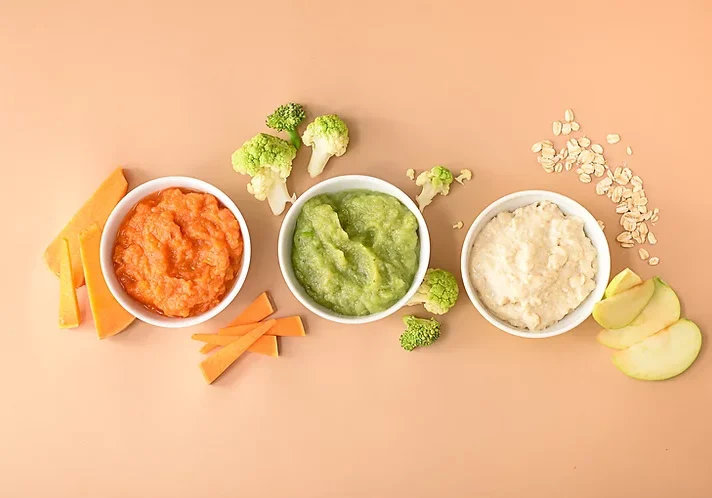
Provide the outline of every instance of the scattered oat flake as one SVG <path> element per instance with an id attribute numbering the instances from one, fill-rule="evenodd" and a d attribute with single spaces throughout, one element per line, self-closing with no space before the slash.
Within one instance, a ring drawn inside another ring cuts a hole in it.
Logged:
<path id="1" fill-rule="evenodd" d="M 415 170 L 411 168 L 406 170 L 406 175 L 410 180 L 414 180 L 415 178 Z"/>
<path id="2" fill-rule="evenodd" d="M 651 231 L 650 230 L 647 234 L 647 238 L 648 242 L 652 245 L 654 245 L 657 243 L 657 239 L 653 232 Z"/>
<path id="3" fill-rule="evenodd" d="M 605 230 L 605 223 L 601 220 L 597 220 L 597 222 L 601 230 Z"/>
<path id="4" fill-rule="evenodd" d="M 639 255 L 642 260 L 648 260 L 650 256 L 649 252 L 645 249 L 644 248 L 640 248 L 638 251 Z"/>
<path id="5" fill-rule="evenodd" d="M 559 121 L 554 121 L 552 125 L 552 129 L 553 133 L 555 136 L 559 136 L 561 134 L 562 130 L 562 123 Z"/>
<path id="6" fill-rule="evenodd" d="M 627 243 L 622 243 L 620 244 L 622 248 L 632 248 L 636 245 L 634 243 L 630 242 L 625 242 Z"/>
<path id="7" fill-rule="evenodd" d="M 655 266 L 659 264 L 660 260 L 660 258 L 658 257 L 652 257 L 648 260 L 648 264 L 651 266 Z"/>
<path id="8" fill-rule="evenodd" d="M 565 135 L 569 135 L 572 131 L 571 124 L 567 122 L 562 125 L 562 130 L 561 132 Z"/>
<path id="9" fill-rule="evenodd" d="M 453 225 L 452 228 L 455 229 L 462 229 L 464 225 L 462 221 L 459 221 Z"/>
<path id="10" fill-rule="evenodd" d="M 602 146 L 600 144 L 596 143 L 595 142 L 592 146 L 591 144 L 591 149 L 598 154 L 603 154 L 604 150 Z"/>
<path id="11" fill-rule="evenodd" d="M 533 153 L 537 153 L 541 151 L 543 146 L 542 142 L 538 142 L 534 144 L 533 144 L 531 148 L 531 150 Z"/>
<path id="12" fill-rule="evenodd" d="M 632 239 L 632 234 L 628 231 L 624 231 L 619 234 L 616 238 L 617 241 L 623 243 L 630 242 Z"/>
<path id="13" fill-rule="evenodd" d="M 607 135 L 607 142 L 610 144 L 615 144 L 619 142 L 620 140 L 620 135 L 616 133 L 612 133 Z"/>
<path id="14" fill-rule="evenodd" d="M 578 122 L 574 121 L 571 124 L 571 129 L 576 132 L 580 130 L 580 125 Z"/>
<path id="15" fill-rule="evenodd" d="M 633 151 L 631 147 L 629 145 L 626 149 L 626 151 L 628 155 L 632 155 L 633 153 Z"/>
<path id="16" fill-rule="evenodd" d="M 566 109 L 564 115 L 564 117 L 565 121 L 570 123 L 570 122 L 574 121 L 574 113 L 572 109 Z"/>

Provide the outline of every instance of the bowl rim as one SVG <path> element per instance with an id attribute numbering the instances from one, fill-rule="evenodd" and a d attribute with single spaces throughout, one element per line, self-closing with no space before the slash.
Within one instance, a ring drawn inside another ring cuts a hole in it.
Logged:
<path id="1" fill-rule="evenodd" d="M 130 190 L 114 207 L 103 227 L 100 248 L 100 262 L 105 281 L 112 295 L 125 310 L 140 320 L 155 326 L 166 328 L 184 328 L 202 323 L 219 314 L 235 299 L 245 282 L 249 269 L 251 258 L 251 241 L 248 226 L 242 213 L 229 196 L 212 184 L 196 178 L 187 176 L 167 176 L 153 179 L 143 183 Z M 185 318 L 164 316 L 150 310 L 129 296 L 118 281 L 115 275 L 112 258 L 115 241 L 118 229 L 125 218 L 138 202 L 152 194 L 172 187 L 183 188 L 213 195 L 218 199 L 221 204 L 232 212 L 239 224 L 243 241 L 242 265 L 231 288 L 216 306 L 201 314 Z"/>
<path id="2" fill-rule="evenodd" d="M 481 315 L 491 324 L 503 331 L 518 337 L 539 339 L 553 337 L 571 331 L 585 321 L 592 313 L 595 303 L 601 299 L 609 280 L 611 267 L 610 249 L 605 235 L 594 216 L 581 204 L 569 197 L 556 192 L 545 190 L 525 190 L 511 193 L 497 199 L 482 210 L 469 227 L 461 249 L 461 276 L 469 299 Z M 511 200 L 526 196 L 539 197 L 538 201 L 548 200 L 561 208 L 561 204 L 567 204 L 575 209 L 580 210 L 580 214 L 570 213 L 576 216 L 583 218 L 587 226 L 598 232 L 596 238 L 586 233 L 597 251 L 597 260 L 596 287 L 578 307 L 568 313 L 564 318 L 543 330 L 534 332 L 512 326 L 494 316 L 481 301 L 471 282 L 469 271 L 470 252 L 474 243 L 474 239 L 479 233 L 484 224 L 505 210 L 502 206 Z M 564 326 L 560 325 L 564 319 L 575 316 L 572 321 Z"/>
<path id="3" fill-rule="evenodd" d="M 424 218 L 414 201 L 398 187 L 387 181 L 370 175 L 341 175 L 324 180 L 312 186 L 304 192 L 290 208 L 282 222 L 278 238 L 278 259 L 281 273 L 284 280 L 293 296 L 310 311 L 320 317 L 336 323 L 347 324 L 363 324 L 378 321 L 393 314 L 403 307 L 417 291 L 424 277 L 429 265 L 430 255 L 430 240 L 428 228 Z M 292 238 L 297 217 L 301 212 L 302 206 L 310 199 L 330 187 L 344 184 L 344 187 L 329 192 L 361 189 L 368 190 L 368 186 L 360 188 L 348 185 L 355 182 L 364 182 L 380 186 L 384 190 L 377 191 L 391 195 L 397 199 L 414 214 L 418 222 L 418 232 L 420 247 L 418 267 L 412 283 L 406 294 L 398 301 L 386 310 L 368 315 L 362 316 L 347 316 L 336 313 L 318 304 L 311 299 L 293 274 L 291 263 Z"/>

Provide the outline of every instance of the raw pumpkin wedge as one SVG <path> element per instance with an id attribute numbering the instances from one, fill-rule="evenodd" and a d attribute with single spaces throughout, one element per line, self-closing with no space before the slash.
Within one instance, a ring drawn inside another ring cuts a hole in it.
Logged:
<path id="1" fill-rule="evenodd" d="M 60 288 L 59 311 L 59 318 L 58 323 L 60 328 L 75 328 L 80 324 L 81 320 L 76 291 L 73 284 L 72 277 L 72 263 L 69 250 L 69 246 L 66 239 L 61 239 L 60 250 Z"/>
<path id="2" fill-rule="evenodd" d="M 257 340 L 253 345 L 248 348 L 248 351 L 267 355 L 275 357 L 278 357 L 278 347 L 276 337 L 271 335 L 264 335 Z M 225 346 L 235 341 L 239 336 L 220 336 L 216 334 L 192 334 L 191 339 L 203 342 L 210 345 L 219 346 Z M 255 324 L 255 328 L 261 324 Z"/>
<path id="3" fill-rule="evenodd" d="M 298 316 L 289 316 L 291 317 L 277 318 L 274 326 L 268 333 L 268 335 L 280 336 L 284 337 L 291 336 L 305 336 L 306 334 L 301 318 Z M 230 326 L 219 330 L 217 335 L 228 336 L 238 336 L 243 335 L 248 332 L 252 328 L 259 324 L 250 324 L 244 325 Z"/>
<path id="4" fill-rule="evenodd" d="M 79 234 L 93 224 L 103 227 L 109 215 L 118 202 L 127 192 L 128 184 L 123 174 L 122 168 L 117 168 L 99 187 L 72 218 L 45 250 L 44 259 L 50 270 L 59 276 L 60 272 L 61 248 L 63 239 L 67 240 L 72 263 L 72 278 L 75 289 L 84 284 L 84 276 L 79 247 Z"/>
<path id="5" fill-rule="evenodd" d="M 277 310 L 267 292 L 263 292 L 237 317 L 228 326 L 234 326 L 252 324 L 256 325 L 261 321 L 273 314 Z M 212 344 L 206 344 L 201 347 L 200 352 L 207 354 L 219 346 Z"/>
<path id="6" fill-rule="evenodd" d="M 122 331 L 134 321 L 135 317 L 126 311 L 115 299 L 111 293 L 104 279 L 100 263 L 100 252 L 101 230 L 95 223 L 79 235 L 79 246 L 84 275 L 86 279 L 87 292 L 94 322 L 98 337 L 102 339 L 115 335 Z"/>
<path id="7" fill-rule="evenodd" d="M 191 339 L 206 342 L 204 347 L 199 351 L 208 353 L 217 347 L 226 345 L 234 341 L 234 337 L 243 335 L 261 324 L 256 323 L 254 324 L 247 324 L 228 327 L 219 330 L 217 334 L 194 334 Z M 290 336 L 305 336 L 306 334 L 301 318 L 297 316 L 278 318 L 273 328 L 264 336 L 279 336 L 283 337 Z M 249 351 L 253 351 L 252 347 Z"/>
<path id="8" fill-rule="evenodd" d="M 263 292 L 237 317 L 228 326 L 232 326 L 255 323 L 263 320 L 274 313 L 276 309 L 268 293 L 267 292 Z"/>
<path id="9" fill-rule="evenodd" d="M 275 320 L 268 320 L 246 334 L 240 337 L 200 363 L 200 368 L 207 382 L 211 384 L 249 348 L 253 344 L 268 331 L 274 326 Z"/>

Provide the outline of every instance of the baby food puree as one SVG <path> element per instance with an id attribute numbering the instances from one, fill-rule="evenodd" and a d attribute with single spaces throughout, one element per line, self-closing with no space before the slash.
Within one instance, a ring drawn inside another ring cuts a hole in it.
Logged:
<path id="1" fill-rule="evenodd" d="M 141 200 L 124 220 L 117 236 L 113 258 L 115 272 L 121 284 L 129 295 L 146 306 L 167 316 L 184 317 L 200 314 L 215 306 L 230 288 L 242 264 L 243 240 L 238 222 L 230 210 L 221 206 L 215 197 L 209 194 L 182 191 L 177 188 L 170 188 Z"/>
<path id="2" fill-rule="evenodd" d="M 316 196 L 305 203 L 297 220 L 293 239 L 292 260 L 295 276 L 312 299 L 323 306 L 343 315 L 362 316 L 386 310 L 404 296 L 412 284 L 418 265 L 419 252 L 418 223 L 414 215 L 396 198 L 387 194 L 364 190 L 350 190 L 342 192 Z"/>

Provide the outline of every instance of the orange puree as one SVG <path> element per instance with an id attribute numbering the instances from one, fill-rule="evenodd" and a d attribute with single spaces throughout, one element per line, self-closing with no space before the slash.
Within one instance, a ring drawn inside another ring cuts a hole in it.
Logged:
<path id="1" fill-rule="evenodd" d="M 140 201 L 124 220 L 117 236 L 113 259 L 116 275 L 127 293 L 133 298 L 153 310 L 172 317 L 187 317 L 203 313 L 216 305 L 230 288 L 240 269 L 243 250 L 243 241 L 239 225 L 234 215 L 227 209 L 221 206 L 215 197 L 209 194 L 182 191 L 177 188 L 170 188 L 152 195 Z"/>

